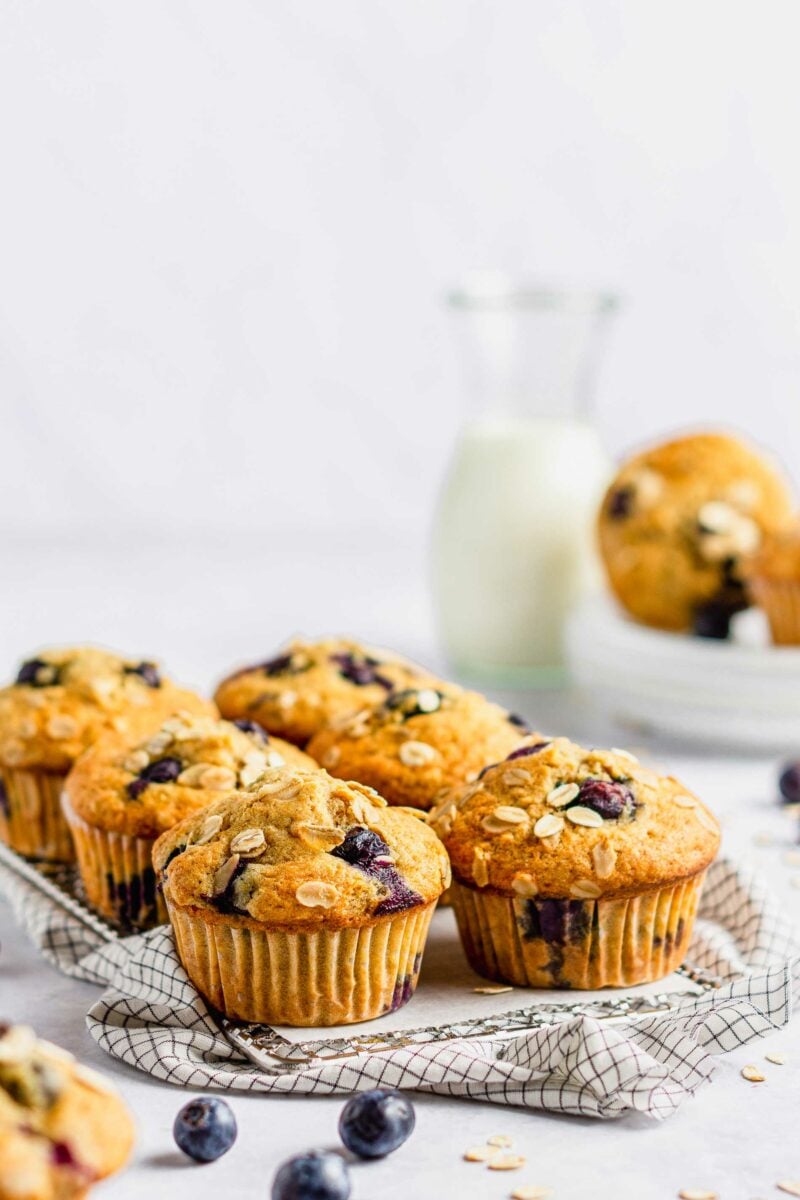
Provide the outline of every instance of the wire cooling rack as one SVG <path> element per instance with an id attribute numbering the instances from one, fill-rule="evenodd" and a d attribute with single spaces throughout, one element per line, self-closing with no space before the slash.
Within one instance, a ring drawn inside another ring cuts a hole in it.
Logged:
<path id="1" fill-rule="evenodd" d="M 220 1014 L 217 1019 L 228 1040 L 263 1070 L 272 1073 L 283 1073 L 362 1054 L 393 1050 L 409 1046 L 473 1038 L 508 1038 L 522 1031 L 584 1015 L 609 1022 L 671 1010 L 701 992 L 720 986 L 720 979 L 686 961 L 675 973 L 687 986 L 653 993 L 615 991 L 607 996 L 578 997 L 566 1002 L 539 1001 L 506 1011 L 415 1028 L 371 1031 L 369 1023 L 348 1030 L 345 1036 L 315 1036 L 306 1040 L 291 1040 L 268 1025 L 232 1022 Z M 76 865 L 27 860 L 0 844 L 0 860 L 93 932 L 110 942 L 137 932 L 103 919 L 89 907 Z"/>

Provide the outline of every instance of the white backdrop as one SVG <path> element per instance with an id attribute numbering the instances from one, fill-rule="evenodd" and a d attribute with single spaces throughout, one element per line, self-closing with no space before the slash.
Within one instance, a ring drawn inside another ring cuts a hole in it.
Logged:
<path id="1" fill-rule="evenodd" d="M 398 0 L 224 0 L 3 0 L 0 48 L 0 409 L 2 416 L 0 532 L 167 536 L 185 529 L 278 531 L 371 529 L 413 539 L 423 534 L 458 416 L 458 371 L 441 293 L 470 266 L 497 266 L 615 288 L 627 296 L 600 379 L 602 424 L 615 450 L 675 423 L 723 419 L 750 430 L 794 460 L 800 452 L 799 388 L 800 172 L 798 165 L 797 6 L 770 0 L 645 0 Z"/>

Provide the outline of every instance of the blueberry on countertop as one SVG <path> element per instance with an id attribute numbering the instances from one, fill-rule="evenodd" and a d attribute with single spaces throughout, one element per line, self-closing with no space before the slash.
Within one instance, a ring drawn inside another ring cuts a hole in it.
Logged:
<path id="1" fill-rule="evenodd" d="M 348 1150 L 362 1158 L 378 1158 L 390 1154 L 406 1141 L 413 1131 L 415 1124 L 415 1112 L 412 1103 L 398 1091 L 376 1089 L 354 1095 L 345 1105 L 339 1120 L 339 1131 L 341 1139 Z"/>
<path id="2" fill-rule="evenodd" d="M 237 1128 L 235 1117 L 229 1105 L 222 1098 L 205 1096 L 193 1099 L 178 1112 L 173 1127 L 173 1136 L 179 1148 L 192 1159 L 199 1162 L 213 1162 L 229 1150 L 236 1140 Z"/>
<path id="3" fill-rule="evenodd" d="M 783 804 L 800 804 L 800 762 L 790 762 L 783 767 L 779 778 L 779 786 Z"/>
<path id="4" fill-rule="evenodd" d="M 324 1150 L 315 1150 L 286 1160 L 279 1169 L 274 1179 L 271 1194 L 272 1200 L 348 1200 L 351 1194 L 350 1174 L 345 1160 L 338 1154 Z"/>

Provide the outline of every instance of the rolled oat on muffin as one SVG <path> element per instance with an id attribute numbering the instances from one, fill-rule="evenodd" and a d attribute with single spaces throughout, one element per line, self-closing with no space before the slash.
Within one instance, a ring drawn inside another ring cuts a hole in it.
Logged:
<path id="1" fill-rule="evenodd" d="M 352 711 L 379 703 L 393 691 L 437 681 L 431 674 L 390 651 L 372 648 L 347 638 L 333 638 L 311 641 L 297 638 L 293 640 L 276 656 L 264 662 L 238 670 L 218 684 L 215 698 L 223 717 L 255 719 L 269 731 L 303 746 L 320 728 Z"/>
<path id="2" fill-rule="evenodd" d="M 90 904 L 104 916 L 122 925 L 143 928 L 168 920 L 163 901 L 156 888 L 151 853 L 157 837 L 182 819 L 195 813 L 223 795 L 249 787 L 267 770 L 289 764 L 314 770 L 317 763 L 292 744 L 270 737 L 255 722 L 233 722 L 181 713 L 167 719 L 144 739 L 133 741 L 118 734 L 105 735 L 78 760 L 65 781 L 62 805 L 75 845 L 82 879 Z"/>
<path id="3" fill-rule="evenodd" d="M 308 752 L 331 773 L 341 778 L 358 780 L 376 789 L 390 804 L 428 810 L 451 788 L 474 779 L 485 766 L 509 754 L 519 743 L 527 729 L 523 721 L 475 692 L 464 691 L 453 684 L 441 683 L 434 687 L 415 688 L 393 693 L 379 706 L 357 712 L 319 732 L 308 745 Z"/>
<path id="4" fill-rule="evenodd" d="M 474 970 L 490 979 L 522 986 L 587 989 L 633 985 L 660 978 L 679 966 L 686 952 L 705 874 L 719 847 L 719 824 L 706 807 L 675 778 L 656 775 L 624 751 L 585 749 L 564 738 L 541 740 L 534 736 L 511 757 L 487 770 L 479 781 L 457 793 L 430 816 L 450 856 L 454 879 L 450 894 L 465 951 Z"/>
<path id="5" fill-rule="evenodd" d="M 102 734 L 109 731 L 135 736 L 178 709 L 216 715 L 215 705 L 192 692 L 180 688 L 163 676 L 157 663 L 126 658 L 94 647 L 42 651 L 21 664 L 14 683 L 0 690 L 0 839 L 21 854 L 57 861 L 73 861 L 74 855 L 70 834 L 61 812 L 60 799 L 64 778 L 76 759 Z"/>
<path id="6" fill-rule="evenodd" d="M 244 794 L 218 800 L 202 813 L 181 822 L 157 841 L 153 856 L 182 963 L 193 983 L 212 1005 L 233 1019 L 299 1026 L 327 1026 L 369 1020 L 402 1006 L 414 993 L 432 912 L 450 877 L 448 858 L 438 838 L 416 817 L 391 808 L 368 787 L 331 778 L 323 771 L 309 772 L 287 767 L 269 771 Z"/>

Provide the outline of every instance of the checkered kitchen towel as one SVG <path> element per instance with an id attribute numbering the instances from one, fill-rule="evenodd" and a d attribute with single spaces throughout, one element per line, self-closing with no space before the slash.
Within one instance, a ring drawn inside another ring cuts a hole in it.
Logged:
<path id="1" fill-rule="evenodd" d="M 194 1089 L 216 1088 L 268 1093 L 349 1093 L 377 1086 L 404 1088 L 608 1119 L 635 1111 L 660 1120 L 668 1116 L 714 1072 L 716 1056 L 773 1032 L 789 1020 L 793 995 L 800 984 L 800 947 L 777 902 L 752 874 L 730 862 L 718 861 L 709 872 L 689 957 L 698 966 L 720 977 L 724 983 L 667 1011 L 612 1023 L 581 1014 L 502 1039 L 482 1036 L 369 1052 L 281 1073 L 261 1071 L 228 1040 L 179 965 L 170 930 L 163 926 L 146 934 L 110 940 L 100 923 L 92 929 L 58 905 L 56 891 L 44 895 L 32 875 L 22 877 L 5 851 L 0 857 L 0 891 L 9 897 L 18 919 L 47 958 L 67 974 L 107 986 L 86 1019 L 92 1036 L 110 1054 L 162 1080 Z"/>

